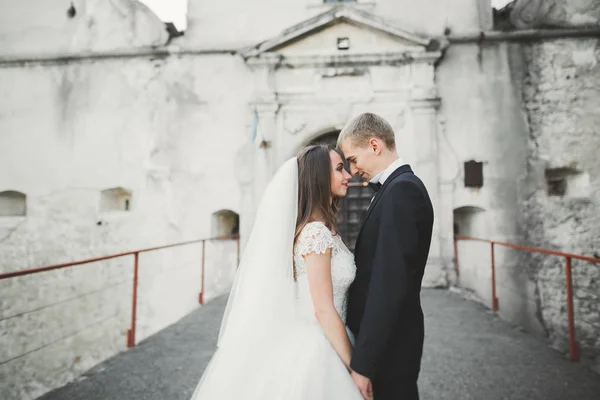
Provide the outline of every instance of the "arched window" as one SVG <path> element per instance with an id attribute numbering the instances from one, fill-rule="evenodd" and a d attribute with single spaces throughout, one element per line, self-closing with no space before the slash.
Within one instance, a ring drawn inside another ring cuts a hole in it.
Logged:
<path id="1" fill-rule="evenodd" d="M 485 210 L 481 208 L 472 206 L 464 206 L 454 210 L 454 233 L 465 236 L 472 236 L 476 237 L 480 235 L 485 235 L 484 217 L 483 217 Z"/>
<path id="2" fill-rule="evenodd" d="M 132 193 L 129 191 L 121 187 L 115 187 L 117 188 L 106 189 L 101 192 L 99 208 L 100 212 L 121 211 L 130 211 L 132 207 Z"/>
<path id="3" fill-rule="evenodd" d="M 239 215 L 231 210 L 221 210 L 216 212 L 212 216 L 212 226 L 211 231 L 213 237 L 234 235 L 239 233 Z"/>
<path id="4" fill-rule="evenodd" d="M 26 202 L 26 195 L 23 193 L 15 191 L 4 191 L 0 193 L 0 217 L 25 216 L 27 211 Z"/>

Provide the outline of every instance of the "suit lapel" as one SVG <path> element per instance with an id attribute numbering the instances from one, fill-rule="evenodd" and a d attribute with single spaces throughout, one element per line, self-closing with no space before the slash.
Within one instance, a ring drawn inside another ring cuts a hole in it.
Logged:
<path id="1" fill-rule="evenodd" d="M 386 180 L 373 199 L 368 209 L 367 215 L 362 222 L 356 242 L 355 248 L 357 248 L 360 239 L 365 225 L 377 203 L 383 194 L 390 182 L 398 176 L 408 172 L 413 172 L 408 163 L 397 168 Z"/>

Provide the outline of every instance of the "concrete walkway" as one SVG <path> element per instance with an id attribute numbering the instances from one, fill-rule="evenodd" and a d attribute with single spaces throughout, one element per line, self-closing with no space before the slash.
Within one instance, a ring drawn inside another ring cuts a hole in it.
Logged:
<path id="1" fill-rule="evenodd" d="M 426 321 L 426 342 L 420 382 L 421 400 L 449 399 L 454 400 L 600 400 L 600 376 L 580 365 L 572 363 L 537 339 L 491 314 L 482 306 L 445 290 L 425 290 L 422 297 Z M 188 316 L 176 324 L 145 340 L 135 348 L 120 354 L 91 370 L 75 382 L 40 397 L 45 400 L 143 400 L 188 400 L 210 358 L 216 342 L 221 317 L 226 301 L 222 296 Z"/>

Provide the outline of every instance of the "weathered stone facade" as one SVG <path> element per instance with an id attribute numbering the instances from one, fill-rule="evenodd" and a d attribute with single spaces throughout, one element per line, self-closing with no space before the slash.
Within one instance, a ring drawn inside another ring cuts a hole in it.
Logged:
<path id="1" fill-rule="evenodd" d="M 528 242 L 535 245 L 593 257 L 600 258 L 600 162 L 598 156 L 600 149 L 600 39 L 580 39 L 576 40 L 557 40 L 526 45 L 522 48 L 527 64 L 527 74 L 524 80 L 524 102 L 529 124 L 527 178 L 529 182 L 527 197 L 523 205 L 523 231 Z M 600 372 L 600 265 L 573 260 L 573 275 L 576 336 L 584 355 L 592 361 Z M 536 282 L 539 296 L 540 318 L 555 346 L 563 350 L 567 348 L 567 319 L 564 299 L 566 295 L 564 258 L 543 256 L 531 258 L 529 271 Z M 555 2 L 555 7 L 545 18 L 545 22 L 563 25 L 598 23 L 600 19 L 600 3 L 592 1 Z"/>
<path id="2" fill-rule="evenodd" d="M 0 22 L 0 88 L 0 191 L 22 192 L 26 197 L 9 196 L 25 203 L 24 213 L 0 196 L 0 272 L 8 272 L 212 236 L 213 214 L 223 209 L 239 212 L 238 184 L 235 177 L 235 153 L 227 144 L 240 142 L 246 131 L 246 96 L 242 94 L 246 79 L 243 72 L 228 74 L 227 82 L 235 86 L 240 97 L 233 96 L 214 77 L 243 63 L 233 56 L 212 55 L 211 61 L 198 64 L 189 59 L 157 57 L 118 56 L 120 51 L 136 52 L 167 42 L 164 26 L 147 8 L 131 1 L 75 1 L 76 14 L 72 19 L 67 14 L 70 2 L 59 8 L 55 2 L 0 2 Z M 131 323 L 133 256 L 0 282 L 0 399 L 30 399 L 71 380 L 99 362 L 126 348 L 126 335 Z M 139 255 L 140 277 L 138 291 L 137 342 L 172 323 L 197 307 L 201 283 L 202 245 L 197 244 Z M 206 243 L 206 301 L 228 290 L 236 264 L 236 243 L 230 241 Z M 210 136 L 200 134 L 210 125 L 218 132 L 219 150 Z M 116 55 L 97 59 L 84 55 L 102 52 Z M 83 55 L 80 60 L 56 57 L 61 54 Z M 46 60 L 30 63 L 9 61 L 34 58 Z"/>
<path id="3" fill-rule="evenodd" d="M 504 132 L 493 145 L 499 158 L 492 164 L 503 165 L 503 179 L 494 195 L 493 204 L 507 209 L 506 217 L 492 221 L 486 206 L 474 202 L 454 215 L 463 229 L 462 234 L 573 253 L 596 258 L 600 255 L 599 190 L 600 144 L 598 107 L 600 103 L 599 39 L 590 38 L 551 38 L 510 44 L 501 50 L 502 45 L 482 45 L 481 65 L 485 70 L 492 49 L 498 49 L 496 65 L 506 65 L 509 82 L 495 87 L 493 97 L 504 98 L 511 92 L 513 105 L 520 108 L 509 117 L 498 113 Z M 502 316 L 541 335 L 549 336 L 553 345 L 562 351 L 568 351 L 568 332 L 566 298 L 565 262 L 563 257 L 529 253 L 495 246 L 497 296 Z M 524 29 L 547 28 L 546 32 L 597 26 L 600 16 L 600 3 L 592 1 L 517 1 L 508 6 L 511 24 Z M 573 273 L 576 338 L 581 347 L 584 360 L 598 370 L 600 342 L 600 265 L 573 260 Z M 489 306 L 491 302 L 490 245 L 471 242 L 460 242 L 458 248 L 461 271 L 460 285 L 474 290 Z M 496 82 L 502 75 L 488 70 L 487 77 Z M 510 165 L 518 164 L 518 168 L 509 173 Z"/>
<path id="4" fill-rule="evenodd" d="M 435 205 L 436 223 L 430 261 L 424 283 L 429 287 L 456 284 L 474 290 L 486 304 L 490 304 L 489 246 L 465 242 L 459 243 L 460 277 L 455 276 L 453 260 L 453 225 L 466 235 L 550 247 L 591 255 L 598 248 L 599 180 L 597 115 L 598 61 L 597 39 L 575 39 L 515 44 L 504 41 L 478 41 L 478 32 L 492 30 L 490 1 L 443 1 L 360 0 L 339 6 L 318 0 L 205 2 L 190 0 L 186 35 L 169 41 L 162 24 L 147 8 L 130 0 L 83 0 L 64 3 L 60 13 L 45 0 L 0 2 L 0 50 L 0 139 L 0 273 L 202 237 L 224 231 L 213 224 L 239 214 L 242 242 L 247 238 L 262 190 L 277 167 L 311 140 L 340 129 L 349 118 L 362 111 L 379 112 L 396 128 L 399 155 L 424 179 Z M 96 363 L 125 348 L 125 333 L 129 329 L 132 257 L 0 282 L 0 398 L 32 398 L 73 378 Z M 499 249 L 495 250 L 501 316 L 563 342 L 565 321 L 561 262 Z M 141 255 L 138 341 L 173 322 L 197 306 L 200 277 L 200 245 Z M 574 263 L 578 314 L 596 326 L 595 330 L 578 323 L 578 333 L 587 347 L 598 347 L 598 278 L 593 269 Z M 207 297 L 226 291 L 235 270 L 235 242 L 218 242 L 207 244 Z M 573 23 L 598 23 L 595 3 L 572 0 L 542 13 Z M 464 162 L 482 162 L 483 187 L 465 187 Z M 564 197 L 547 196 L 546 169 L 552 179 L 567 182 Z M 338 39 L 346 39 L 350 49 L 338 48 Z"/>

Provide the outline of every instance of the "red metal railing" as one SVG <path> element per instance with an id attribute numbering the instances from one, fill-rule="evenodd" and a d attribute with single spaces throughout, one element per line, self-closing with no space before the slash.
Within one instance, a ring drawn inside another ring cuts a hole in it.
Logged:
<path id="1" fill-rule="evenodd" d="M 127 333 L 127 347 L 134 347 L 135 343 L 137 312 L 137 292 L 139 272 L 139 254 L 163 249 L 201 243 L 202 247 L 201 279 L 199 297 L 199 304 L 204 304 L 205 260 L 205 245 L 207 241 L 234 239 L 237 241 L 237 259 L 239 265 L 240 253 L 240 236 L 236 234 L 189 241 L 137 250 L 88 259 L 65 263 L 18 271 L 0 274 L 0 280 L 18 277 L 71 267 L 117 258 L 134 255 L 134 270 L 132 296 L 131 326 Z"/>
<path id="2" fill-rule="evenodd" d="M 568 327 L 570 360 L 575 362 L 580 361 L 580 353 L 575 334 L 575 329 L 573 299 L 573 293 L 572 270 L 571 261 L 574 259 L 600 264 L 600 259 L 574 254 L 533 247 L 524 246 L 515 244 L 471 237 L 460 235 L 454 235 L 454 241 L 455 263 L 456 273 L 459 277 L 458 247 L 457 242 L 460 240 L 484 242 L 490 244 L 491 262 L 491 272 L 492 310 L 496 313 L 499 309 L 499 303 L 496 294 L 495 245 L 502 246 L 525 251 L 557 256 L 565 258 L 565 277 Z"/>

